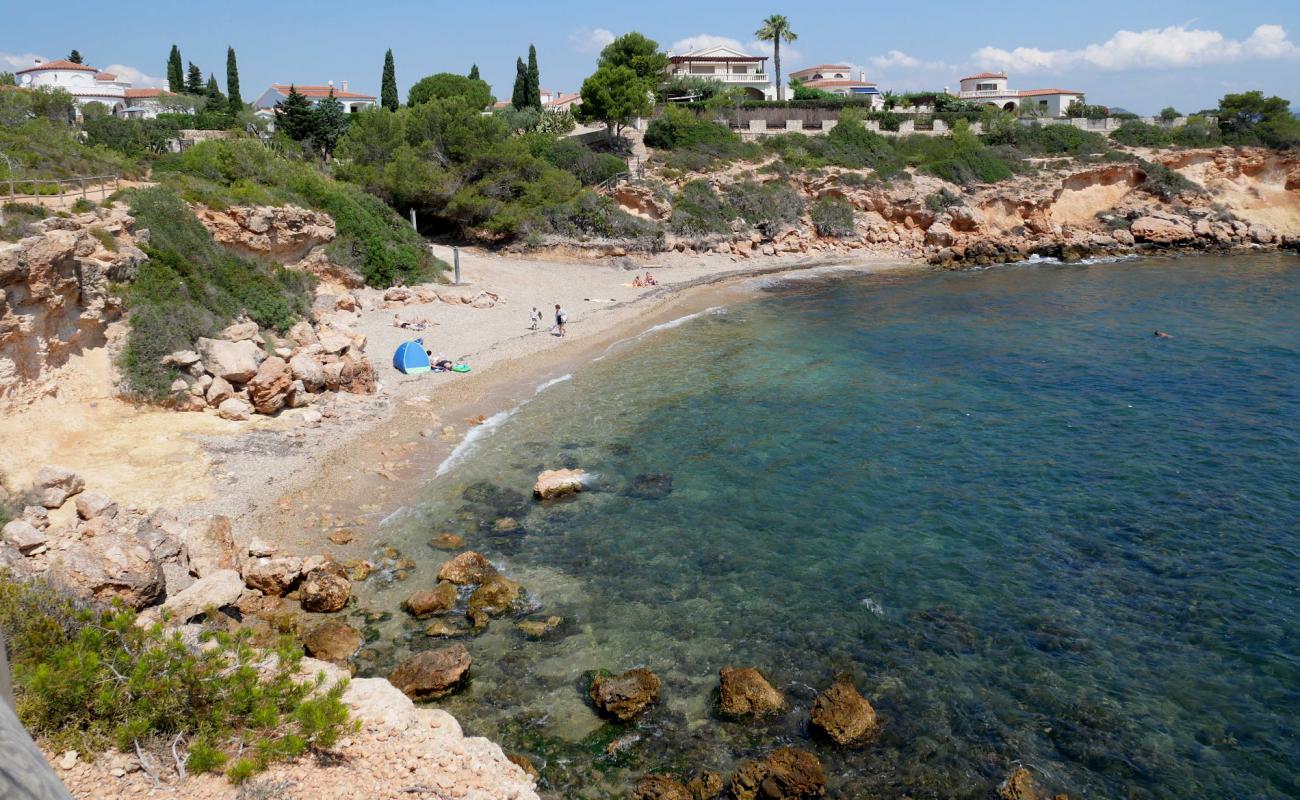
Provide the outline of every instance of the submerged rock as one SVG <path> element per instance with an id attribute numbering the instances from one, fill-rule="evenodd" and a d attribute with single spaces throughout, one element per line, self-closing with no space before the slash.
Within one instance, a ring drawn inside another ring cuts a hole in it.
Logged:
<path id="1" fill-rule="evenodd" d="M 520 598 L 522 591 L 520 584 L 498 574 L 491 577 L 474 591 L 468 600 L 467 615 L 476 627 L 485 627 L 489 622 L 491 617 L 497 617 L 509 613 Z"/>
<path id="2" fill-rule="evenodd" d="M 422 590 L 412 593 L 403 604 L 406 611 L 416 617 L 420 617 L 446 613 L 454 607 L 457 597 L 455 585 L 446 581 L 441 581 L 431 590 Z"/>
<path id="3" fill-rule="evenodd" d="M 662 775 L 647 775 L 639 780 L 630 796 L 630 800 L 694 800 L 688 788 L 676 780 Z"/>
<path id="4" fill-rule="evenodd" d="M 724 787 L 724 779 L 720 773 L 708 770 L 702 770 L 691 778 L 687 786 L 693 800 L 714 800 L 722 795 Z"/>
<path id="5" fill-rule="evenodd" d="M 673 480 L 670 474 L 640 474 L 635 476 L 628 490 L 630 496 L 641 499 L 659 499 L 667 496 L 673 491 Z"/>
<path id="6" fill-rule="evenodd" d="M 783 747 L 772 752 L 762 760 L 743 761 L 731 778 L 731 790 L 735 800 L 801 800 L 823 797 L 826 791 L 826 777 L 819 760 L 812 753 L 792 747 Z"/>
<path id="7" fill-rule="evenodd" d="M 539 474 L 533 490 L 535 497 L 541 500 L 548 500 L 580 492 L 583 488 L 583 480 L 586 474 L 582 469 L 561 469 L 544 471 Z"/>
<path id="8" fill-rule="evenodd" d="M 445 550 L 454 550 L 459 549 L 464 546 L 465 540 L 463 536 L 448 532 L 443 532 L 434 536 L 430 543 L 432 547 Z"/>
<path id="9" fill-rule="evenodd" d="M 646 668 L 635 668 L 618 675 L 598 675 L 592 680 L 589 692 L 592 701 L 601 712 L 621 721 L 631 720 L 660 698 L 661 679 Z"/>
<path id="10" fill-rule="evenodd" d="M 563 617 L 557 616 L 551 616 L 544 620 L 525 620 L 516 623 L 516 628 L 527 637 L 531 639 L 541 639 L 559 628 L 564 622 Z"/>
<path id="11" fill-rule="evenodd" d="M 413 699 L 436 699 L 454 691 L 462 683 L 470 668 L 472 660 L 466 648 L 460 644 L 453 644 L 439 649 L 420 652 L 398 666 L 389 676 L 389 681 L 400 690 Z"/>
<path id="12" fill-rule="evenodd" d="M 814 702 L 811 713 L 811 724 L 814 730 L 824 735 L 836 743 L 843 746 L 862 740 L 877 730 L 878 722 L 874 709 L 848 678 L 840 678 L 829 688 L 820 694 Z"/>
<path id="13" fill-rule="evenodd" d="M 467 551 L 456 556 L 442 565 L 437 575 L 438 581 L 447 581 L 453 584 L 462 585 L 481 584 L 498 574 L 496 569 L 486 557 L 474 551 Z"/>
<path id="14" fill-rule="evenodd" d="M 785 699 L 781 692 L 774 688 L 756 669 L 725 667 L 720 671 L 719 696 L 719 711 L 723 717 L 738 718 L 769 715 L 779 711 L 785 706 Z"/>
<path id="15" fill-rule="evenodd" d="M 425 627 L 424 632 L 426 635 L 434 638 L 457 638 L 467 635 L 472 631 L 462 625 L 450 620 L 440 619 L 430 623 Z"/>
<path id="16" fill-rule="evenodd" d="M 303 635 L 302 640 L 307 653 L 313 657 L 334 663 L 344 663 L 359 650 L 363 643 L 362 634 L 355 628 L 339 620 L 326 620 L 313 627 Z"/>

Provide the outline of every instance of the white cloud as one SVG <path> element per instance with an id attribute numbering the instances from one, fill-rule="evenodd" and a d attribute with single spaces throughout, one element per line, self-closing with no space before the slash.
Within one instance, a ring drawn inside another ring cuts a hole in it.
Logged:
<path id="1" fill-rule="evenodd" d="M 604 47 L 613 42 L 616 37 L 610 30 L 602 28 L 589 28 L 583 27 L 574 30 L 568 37 L 569 44 L 577 51 L 584 53 L 599 53 Z"/>
<path id="2" fill-rule="evenodd" d="M 976 66 L 1017 71 L 1056 72 L 1085 68 L 1109 71 L 1180 68 L 1254 60 L 1300 59 L 1300 47 L 1290 41 L 1284 28 L 1277 25 L 1259 25 L 1246 40 L 1233 40 L 1214 30 L 1191 29 L 1182 25 L 1137 32 L 1119 31 L 1106 41 L 1077 49 L 1046 50 L 1022 47 L 1009 50 L 988 46 L 975 52 L 971 58 Z"/>
<path id="3" fill-rule="evenodd" d="M 120 64 L 112 64 L 103 68 L 103 71 L 115 74 L 121 80 L 130 81 L 135 88 L 151 87 L 156 88 L 163 88 L 167 86 L 167 78 L 149 75 L 131 66 Z"/>
<path id="4" fill-rule="evenodd" d="M 873 67 L 882 70 L 894 68 L 913 69 L 949 69 L 951 66 L 942 61 L 927 61 L 910 55 L 898 50 L 892 50 L 882 56 L 874 56 L 869 59 Z"/>
<path id="5" fill-rule="evenodd" d="M 0 52 L 0 66 L 4 67 L 5 71 L 10 71 L 27 68 L 34 65 L 38 60 L 43 62 L 51 60 L 41 55 L 30 53 L 14 53 Z"/>

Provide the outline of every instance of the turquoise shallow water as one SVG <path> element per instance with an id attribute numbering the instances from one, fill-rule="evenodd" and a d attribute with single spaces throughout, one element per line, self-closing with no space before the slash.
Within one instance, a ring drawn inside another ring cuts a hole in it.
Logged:
<path id="1" fill-rule="evenodd" d="M 648 335 L 535 396 L 428 487 L 423 503 L 385 528 L 384 539 L 421 563 L 412 581 L 363 589 L 364 603 L 393 611 L 364 661 L 379 671 L 408 651 L 437 644 L 395 609 L 409 591 L 429 581 L 446 554 L 426 545 L 433 532 L 455 530 L 526 585 L 541 615 L 561 614 L 567 621 L 554 639 L 528 643 L 504 620 L 466 643 L 476 660 L 470 689 L 443 702 L 471 730 L 533 755 L 560 797 L 615 797 L 646 770 L 729 767 L 780 740 L 815 749 L 832 775 L 832 797 L 984 797 L 1016 761 L 1030 765 L 1049 788 L 1078 797 L 1300 797 L 1300 262 L 1290 256 L 1146 260 L 1093 266 L 1025 265 L 977 273 L 929 273 L 773 283 L 759 297 Z M 849 672 L 887 722 L 881 741 L 859 750 L 839 751 L 806 738 L 807 710 L 815 691 Z M 664 702 L 639 725 L 604 726 L 582 702 L 581 672 L 640 664 L 664 676 Z M 708 710 L 720 666 L 757 665 L 791 698 L 790 713 L 760 726 L 720 722 Z M 525 497 L 538 470 L 577 465 L 598 476 L 592 490 L 573 501 L 542 508 Z M 493 535 L 490 525 L 504 514 L 520 519 L 522 531 Z M 620 735 L 627 746 L 611 757 L 603 745 Z"/>

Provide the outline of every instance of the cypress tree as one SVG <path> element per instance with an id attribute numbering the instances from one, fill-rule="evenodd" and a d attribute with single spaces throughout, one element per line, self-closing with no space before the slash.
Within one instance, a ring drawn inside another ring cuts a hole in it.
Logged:
<path id="1" fill-rule="evenodd" d="M 392 50 L 388 49 L 386 53 L 383 67 L 381 85 L 381 106 L 392 111 L 398 110 L 400 102 L 395 74 L 395 65 Z"/>
<path id="2" fill-rule="evenodd" d="M 68 61 L 75 64 L 83 64 L 83 58 L 77 49 L 73 49 L 68 57 Z"/>
<path id="3" fill-rule="evenodd" d="M 480 80 L 480 73 L 477 64 L 473 64 L 469 72 L 467 77 L 473 80 Z"/>
<path id="4" fill-rule="evenodd" d="M 243 109 L 243 102 L 241 97 L 236 54 L 233 47 L 228 47 L 227 62 L 227 80 L 228 106 L 232 115 L 238 115 Z"/>
<path id="5" fill-rule="evenodd" d="M 210 74 L 204 93 L 208 100 L 208 109 L 217 112 L 221 112 L 225 110 L 225 99 L 220 90 L 214 74 Z"/>
<path id="6" fill-rule="evenodd" d="M 199 67 L 192 62 L 188 62 L 188 66 L 184 89 L 186 93 L 194 95 L 201 95 L 205 93 L 205 84 Z"/>
<path id="7" fill-rule="evenodd" d="M 288 96 L 277 104 L 275 109 L 277 128 L 290 138 L 299 141 L 305 140 L 312 135 L 314 124 L 314 117 L 312 105 L 306 97 L 296 91 L 296 86 L 291 84 L 290 92 Z"/>
<path id="8" fill-rule="evenodd" d="M 541 111 L 540 77 L 535 46 L 530 43 L 527 70 L 528 97 L 527 104 Z"/>
<path id="9" fill-rule="evenodd" d="M 530 102 L 530 93 L 528 85 L 527 71 L 522 58 L 517 58 L 517 63 L 516 76 L 512 93 L 512 106 L 518 110 L 529 106 Z"/>
<path id="10" fill-rule="evenodd" d="M 167 71 L 169 90 L 176 95 L 185 91 L 184 79 L 184 70 L 179 50 L 177 46 L 173 43 L 167 63 Z"/>
<path id="11" fill-rule="evenodd" d="M 310 138 L 314 147 L 327 159 L 331 156 L 339 140 L 347 130 L 349 121 L 341 103 L 336 99 L 332 88 L 328 97 L 319 101 L 310 112 Z"/>

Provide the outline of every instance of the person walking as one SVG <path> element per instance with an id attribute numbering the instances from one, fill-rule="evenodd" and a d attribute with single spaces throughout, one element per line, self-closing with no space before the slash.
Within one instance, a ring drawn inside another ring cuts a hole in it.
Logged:
<path id="1" fill-rule="evenodd" d="M 542 318 L 542 314 L 536 306 L 532 306 L 529 316 L 530 322 L 530 330 L 538 330 Z"/>
<path id="2" fill-rule="evenodd" d="M 567 313 L 561 307 L 558 303 L 555 306 L 555 328 L 558 336 L 562 337 L 566 336 Z"/>

